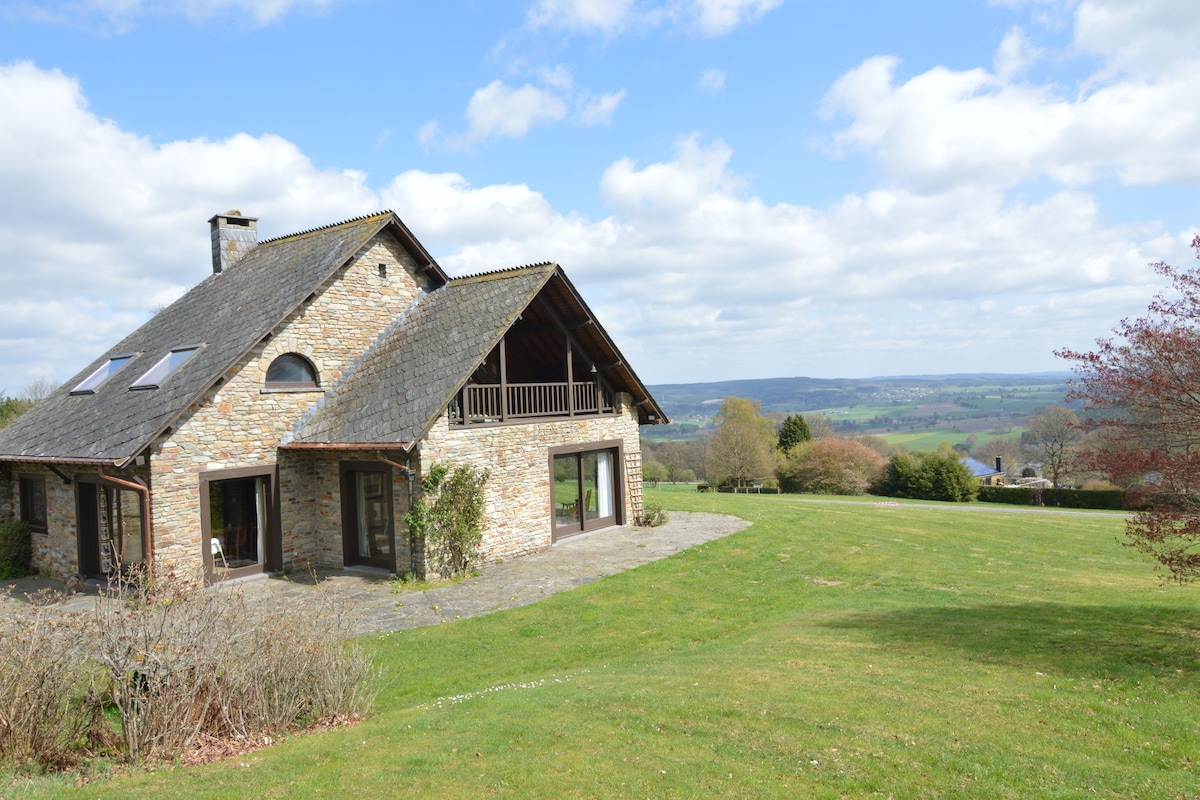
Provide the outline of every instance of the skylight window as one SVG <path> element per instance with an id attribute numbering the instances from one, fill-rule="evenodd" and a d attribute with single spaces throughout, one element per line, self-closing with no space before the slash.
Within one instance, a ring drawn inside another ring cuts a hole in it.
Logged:
<path id="1" fill-rule="evenodd" d="M 198 345 L 173 349 L 137 380 L 130 388 L 135 389 L 151 389 L 158 388 L 165 379 L 174 372 L 199 349 Z"/>
<path id="2" fill-rule="evenodd" d="M 111 357 L 108 362 L 97 369 L 71 391 L 71 395 L 86 394 L 92 394 L 129 361 L 133 358 L 133 354 Z"/>

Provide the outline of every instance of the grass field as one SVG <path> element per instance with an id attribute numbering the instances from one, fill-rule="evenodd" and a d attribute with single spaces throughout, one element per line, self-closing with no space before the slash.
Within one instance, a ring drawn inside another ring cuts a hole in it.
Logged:
<path id="1" fill-rule="evenodd" d="M 738 534 L 517 610 L 368 640 L 390 677 L 374 717 L 354 727 L 293 738 L 272 748 L 201 768 L 164 770 L 74 788 L 65 778 L 8 787 L 10 795 L 26 797 L 590 797 L 608 798 L 777 797 L 1015 798 L 1087 796 L 1173 798 L 1200 797 L 1200 588 L 1160 586 L 1149 566 L 1115 541 L 1123 521 L 1112 515 L 1006 513 L 962 508 L 807 501 L 791 496 L 698 494 L 690 487 L 664 487 L 647 494 L 667 507 L 737 514 L 755 524 Z"/>
<path id="2" fill-rule="evenodd" d="M 940 431 L 908 433 L 893 433 L 879 435 L 884 441 L 893 446 L 903 446 L 912 451 L 936 451 L 942 442 L 953 445 L 968 441 L 971 434 L 944 430 Z M 977 446 L 983 446 L 992 441 L 1001 440 L 1020 441 L 1021 428 L 1007 434 L 999 435 L 977 434 Z"/>

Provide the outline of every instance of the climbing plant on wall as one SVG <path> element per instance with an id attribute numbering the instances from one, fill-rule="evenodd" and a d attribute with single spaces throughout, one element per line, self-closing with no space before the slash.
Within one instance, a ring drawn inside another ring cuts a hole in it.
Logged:
<path id="1" fill-rule="evenodd" d="M 452 469 L 446 465 L 433 464 L 422 484 L 422 495 L 413 505 L 405 520 L 410 541 L 414 546 L 423 541 L 430 569 L 445 577 L 457 576 L 466 572 L 477 557 L 482 538 L 484 517 L 484 487 L 489 476 L 489 471 L 466 465 Z"/>

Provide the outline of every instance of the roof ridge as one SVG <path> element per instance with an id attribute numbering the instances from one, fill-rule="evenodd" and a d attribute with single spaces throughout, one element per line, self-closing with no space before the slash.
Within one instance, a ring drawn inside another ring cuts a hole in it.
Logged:
<path id="1" fill-rule="evenodd" d="M 370 219 L 395 214 L 392 210 L 386 209 L 380 211 L 355 217 L 337 222 L 291 233 L 260 241 L 259 246 L 287 239 L 330 230 L 337 227 L 361 222 Z"/>
<path id="2" fill-rule="evenodd" d="M 513 273 L 536 269 L 536 268 L 555 267 L 559 265 L 555 262 L 547 261 L 543 261 L 524 265 L 474 273 L 461 276 L 451 279 L 451 283 L 464 283 L 479 280 L 486 280 L 501 277 L 505 277 L 506 273 Z"/>

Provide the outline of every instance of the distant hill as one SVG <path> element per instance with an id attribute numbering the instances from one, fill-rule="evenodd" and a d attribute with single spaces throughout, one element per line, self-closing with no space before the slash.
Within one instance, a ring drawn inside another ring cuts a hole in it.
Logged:
<path id="1" fill-rule="evenodd" d="M 650 385 L 648 389 L 675 424 L 668 427 L 686 433 L 708 424 L 723 398 L 733 396 L 759 400 L 765 413 L 783 414 L 820 412 L 828 414 L 841 427 L 863 431 L 893 425 L 947 421 L 1022 418 L 1038 406 L 1062 402 L 1072 372 L 1005 374 L 988 373 L 878 377 L 857 379 L 824 379 L 800 377 L 738 380 L 703 383 Z M 647 430 L 642 433 L 653 436 L 659 433 Z"/>

